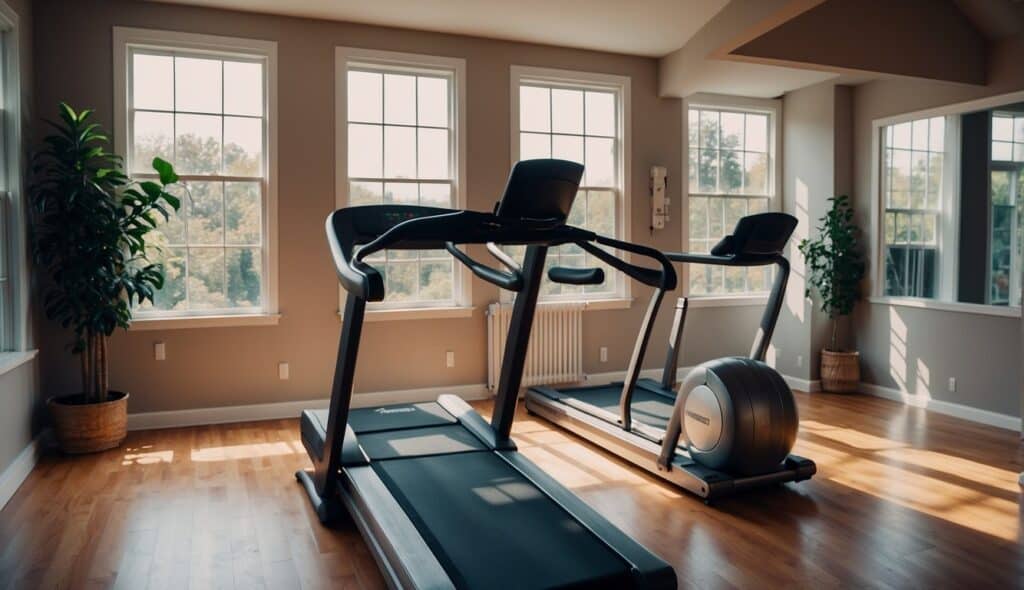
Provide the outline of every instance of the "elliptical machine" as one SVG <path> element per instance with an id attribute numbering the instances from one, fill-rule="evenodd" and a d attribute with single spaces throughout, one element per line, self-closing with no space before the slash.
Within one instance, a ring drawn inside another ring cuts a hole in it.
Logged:
<path id="1" fill-rule="evenodd" d="M 747 216 L 707 254 L 681 252 L 664 254 L 672 262 L 738 267 L 776 266 L 776 277 L 749 357 L 727 357 L 702 363 L 687 374 L 676 394 L 676 371 L 688 300 L 678 300 L 662 381 L 638 378 L 659 307 L 666 292 L 676 286 L 646 282 L 654 288 L 624 381 L 603 385 L 567 388 L 533 387 L 526 393 L 526 409 L 566 429 L 597 442 L 610 451 L 708 500 L 742 490 L 769 484 L 807 480 L 817 471 L 813 461 L 789 454 L 796 440 L 799 422 L 793 394 L 781 376 L 763 362 L 778 319 L 790 267 L 782 252 L 798 221 L 788 214 L 771 212 Z"/>

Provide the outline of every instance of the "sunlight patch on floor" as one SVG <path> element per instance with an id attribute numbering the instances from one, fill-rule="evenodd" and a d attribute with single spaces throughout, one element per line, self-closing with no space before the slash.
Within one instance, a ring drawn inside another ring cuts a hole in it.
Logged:
<path id="1" fill-rule="evenodd" d="M 192 450 L 190 457 L 192 461 L 199 462 L 221 461 L 289 455 L 305 453 L 301 445 L 295 441 L 286 442 L 281 441 L 270 443 L 257 443 L 211 447 Z"/>
<path id="2" fill-rule="evenodd" d="M 165 450 L 161 451 L 151 450 L 153 445 L 145 445 L 137 447 L 128 447 L 122 459 L 122 465 L 145 465 L 161 463 L 171 463 L 175 453 L 171 450 Z"/>
<path id="3" fill-rule="evenodd" d="M 903 447 L 907 444 L 880 437 L 875 436 L 853 429 L 834 426 L 811 420 L 800 420 L 800 426 L 801 430 L 813 433 L 814 435 L 829 439 L 854 448 L 865 450 L 881 450 Z"/>

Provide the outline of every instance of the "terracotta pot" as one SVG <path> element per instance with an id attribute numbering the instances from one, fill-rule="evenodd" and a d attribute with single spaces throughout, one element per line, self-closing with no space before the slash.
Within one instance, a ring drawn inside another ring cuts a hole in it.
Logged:
<path id="1" fill-rule="evenodd" d="M 860 382 L 859 352 L 840 352 L 823 349 L 821 353 L 821 359 L 820 368 L 822 388 L 826 392 L 845 393 L 854 393 L 858 391 Z"/>
<path id="2" fill-rule="evenodd" d="M 47 401 L 55 426 L 55 432 L 60 447 L 65 453 L 78 454 L 97 452 L 117 447 L 125 440 L 127 429 L 127 407 L 128 393 L 111 391 L 107 402 L 95 403 L 86 403 L 82 394 L 53 397 Z"/>

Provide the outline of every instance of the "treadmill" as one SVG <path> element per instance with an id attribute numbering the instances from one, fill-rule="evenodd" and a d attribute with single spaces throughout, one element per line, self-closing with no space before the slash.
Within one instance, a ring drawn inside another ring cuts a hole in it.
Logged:
<path id="1" fill-rule="evenodd" d="M 746 489 L 771 484 L 807 480 L 817 471 L 814 461 L 791 454 L 774 472 L 742 478 L 708 468 L 691 459 L 677 434 L 666 436 L 676 398 L 677 366 L 688 301 L 684 296 L 676 302 L 667 355 L 661 381 L 639 377 L 657 314 L 666 292 L 675 288 L 675 284 L 645 282 L 655 288 L 647 307 L 624 380 L 603 385 L 561 388 L 535 386 L 526 392 L 526 410 L 600 445 L 634 464 L 703 498 L 707 501 Z M 734 231 L 715 246 L 709 254 L 683 252 L 663 253 L 672 262 L 730 267 L 774 266 L 776 271 L 774 280 L 749 357 L 763 362 L 779 316 L 790 270 L 782 251 L 796 226 L 796 219 L 785 213 L 767 212 L 741 218 Z"/>
<path id="2" fill-rule="evenodd" d="M 329 410 L 305 410 L 301 416 L 301 438 L 315 469 L 296 473 L 323 524 L 333 523 L 347 512 L 363 536 L 390 588 L 676 588 L 675 571 L 519 453 L 510 435 L 546 253 L 551 246 L 568 243 L 591 243 L 643 254 L 650 250 L 565 225 L 584 167 L 562 160 L 531 160 L 517 163 L 494 213 L 403 205 L 380 205 L 342 208 L 329 215 L 326 229 L 339 280 L 347 293 Z M 365 260 L 383 249 L 445 249 L 481 279 L 517 293 L 492 419 L 489 423 L 459 397 L 443 394 L 435 402 L 352 409 L 353 381 L 367 302 L 383 300 L 386 285 L 382 273 Z M 600 269 L 550 269 L 551 279 L 572 284 L 594 284 L 605 279 Z M 458 246 L 483 243 L 504 268 L 494 268 L 474 260 Z M 498 245 L 527 245 L 522 266 L 499 249 Z M 639 269 L 602 251 L 616 268 L 634 272 Z"/>

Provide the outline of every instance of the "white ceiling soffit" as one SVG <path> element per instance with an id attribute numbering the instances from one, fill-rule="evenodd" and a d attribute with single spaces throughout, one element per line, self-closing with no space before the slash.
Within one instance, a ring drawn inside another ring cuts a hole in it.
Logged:
<path id="1" fill-rule="evenodd" d="M 823 71 L 728 61 L 708 60 L 703 68 L 696 72 L 686 81 L 686 86 L 668 95 L 685 96 L 698 92 L 761 98 L 776 98 L 788 92 L 839 77 L 837 73 Z"/>
<path id="2" fill-rule="evenodd" d="M 163 2 L 379 25 L 579 48 L 654 57 L 660 57 L 681 47 L 730 0 L 366 0 L 158 0 Z"/>

